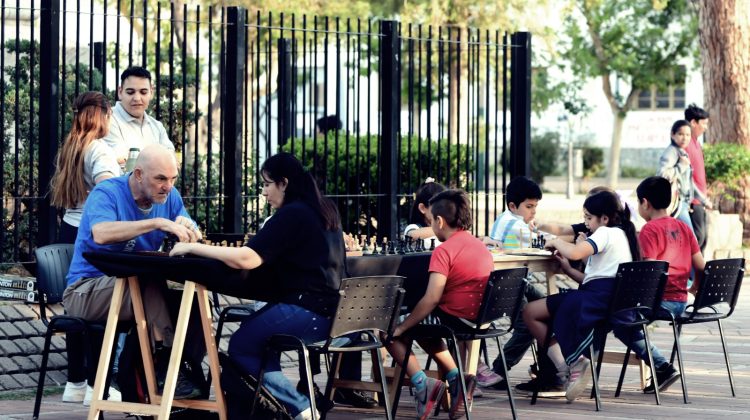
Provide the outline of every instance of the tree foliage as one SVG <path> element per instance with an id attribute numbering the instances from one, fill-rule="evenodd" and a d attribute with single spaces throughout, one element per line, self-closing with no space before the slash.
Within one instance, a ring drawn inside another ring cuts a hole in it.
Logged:
<path id="1" fill-rule="evenodd" d="M 574 0 L 575 12 L 566 18 L 564 26 L 567 38 L 563 45 L 563 54 L 577 78 L 600 78 L 603 92 L 609 104 L 615 120 L 613 127 L 611 157 L 609 167 L 609 181 L 612 186 L 616 185 L 617 180 L 622 122 L 633 106 L 641 90 L 656 86 L 659 90 L 677 82 L 678 66 L 690 57 L 697 40 L 697 20 L 688 0 Z M 620 92 L 620 86 L 626 86 L 624 92 Z"/>

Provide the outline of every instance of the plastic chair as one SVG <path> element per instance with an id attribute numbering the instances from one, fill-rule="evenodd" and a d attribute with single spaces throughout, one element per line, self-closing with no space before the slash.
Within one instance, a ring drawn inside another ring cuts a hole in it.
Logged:
<path id="1" fill-rule="evenodd" d="M 393 330 L 405 292 L 402 286 L 404 277 L 396 276 L 369 276 L 343 279 L 339 291 L 340 297 L 327 340 L 321 343 L 307 344 L 298 337 L 282 334 L 277 334 L 270 337 L 261 362 L 262 367 L 257 381 L 262 385 L 265 372 L 264 367 L 270 354 L 286 351 L 298 351 L 299 361 L 305 368 L 307 386 L 313 418 L 317 418 L 311 370 L 308 360 L 310 352 L 319 354 L 334 355 L 334 366 L 336 366 L 341 353 L 370 351 L 373 366 L 378 366 L 377 377 L 383 397 L 384 407 L 387 419 L 393 419 L 384 370 L 379 350 L 383 345 L 375 331 L 384 332 L 389 338 Z M 359 337 L 345 346 L 338 347 L 331 343 L 335 338 L 354 334 Z M 335 378 L 331 375 L 328 380 L 325 395 L 329 397 L 333 394 Z M 258 398 L 257 392 L 249 418 L 252 418 Z"/>
<path id="2" fill-rule="evenodd" d="M 49 355 L 51 340 L 52 336 L 58 333 L 82 333 L 87 341 L 88 323 L 81 318 L 64 315 L 55 316 L 48 318 L 45 305 L 60 303 L 66 286 L 66 278 L 74 250 L 74 244 L 53 244 L 36 249 L 35 254 L 37 262 L 37 282 L 39 300 L 40 316 L 41 320 L 47 327 L 34 407 L 33 418 L 37 419 L 39 414 Z"/>
<path id="3" fill-rule="evenodd" d="M 422 338 L 439 338 L 446 339 L 451 350 L 459 371 L 458 377 L 463 390 L 464 404 L 467 418 L 470 418 L 470 413 L 464 376 L 464 370 L 457 341 L 467 341 L 498 338 L 508 334 L 512 331 L 514 322 L 521 310 L 521 304 L 525 288 L 528 271 L 527 267 L 495 270 L 490 275 L 478 313 L 477 319 L 472 321 L 476 328 L 470 333 L 456 333 L 449 327 L 437 324 L 419 324 L 409 330 L 406 335 L 408 341 L 406 354 L 401 366 L 405 366 L 410 356 L 413 341 Z M 405 369 L 401 369 L 394 405 L 394 415 L 397 408 L 398 400 L 401 388 L 405 375 Z M 508 386 L 508 395 L 513 419 L 517 418 L 512 389 Z M 505 378 L 509 378 L 503 349 L 500 346 L 499 351 L 503 365 L 503 373 Z M 508 328 L 495 328 L 497 322 L 504 319 L 508 321 Z M 481 327 L 491 324 L 489 328 Z"/>
<path id="4" fill-rule="evenodd" d="M 712 260 L 706 263 L 703 279 L 699 283 L 699 287 L 693 304 L 688 306 L 683 314 L 677 317 L 669 313 L 660 313 L 658 319 L 667 321 L 671 323 L 675 340 L 670 361 L 672 364 L 676 353 L 682 380 L 684 404 L 688 404 L 688 396 L 683 359 L 679 338 L 683 325 L 711 322 L 717 322 L 719 330 L 732 396 L 736 396 L 734 386 L 733 377 L 721 320 L 731 316 L 736 306 L 744 274 L 745 258 Z"/>
<path id="5" fill-rule="evenodd" d="M 639 261 L 620 264 L 616 276 L 616 285 L 608 319 L 595 335 L 600 337 L 601 343 L 596 366 L 596 374 L 597 380 L 600 373 L 608 331 L 614 322 L 619 326 L 640 327 L 644 334 L 650 367 L 654 365 L 647 325 L 654 321 L 660 308 L 663 292 L 668 278 L 669 263 L 665 261 Z M 630 356 L 631 348 L 627 347 L 615 395 L 619 396 Z M 655 389 L 655 397 L 657 405 L 661 404 L 655 371 L 652 367 L 652 377 Z M 598 397 L 598 389 L 591 392 Z M 594 383 L 598 386 L 598 380 Z"/>

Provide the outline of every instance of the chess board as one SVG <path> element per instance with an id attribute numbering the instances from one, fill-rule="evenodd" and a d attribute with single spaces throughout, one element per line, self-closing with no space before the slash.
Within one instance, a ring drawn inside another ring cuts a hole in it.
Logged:
<path id="1" fill-rule="evenodd" d="M 534 248 L 520 248 L 518 249 L 513 249 L 505 250 L 505 255 L 521 255 L 542 256 L 551 256 L 552 252 L 548 250 L 544 249 Z"/>

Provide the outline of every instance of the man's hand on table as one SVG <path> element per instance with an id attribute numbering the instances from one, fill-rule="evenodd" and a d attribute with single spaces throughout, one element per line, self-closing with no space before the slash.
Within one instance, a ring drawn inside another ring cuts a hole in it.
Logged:
<path id="1" fill-rule="evenodd" d="M 173 222 L 164 218 L 164 222 L 160 229 L 165 232 L 170 233 L 176 236 L 180 242 L 197 242 L 202 236 L 200 232 L 195 225 L 190 219 L 180 216 Z"/>

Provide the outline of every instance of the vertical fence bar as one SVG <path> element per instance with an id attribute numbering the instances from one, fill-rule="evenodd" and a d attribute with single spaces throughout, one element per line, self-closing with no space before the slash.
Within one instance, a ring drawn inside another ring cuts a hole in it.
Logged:
<path id="1" fill-rule="evenodd" d="M 90 0 L 89 21 L 89 60 L 88 83 L 88 90 L 94 90 L 93 84 L 94 52 L 94 47 L 93 43 L 94 35 L 94 0 Z"/>
<path id="2" fill-rule="evenodd" d="M 530 96 L 531 92 L 531 32 L 516 32 L 511 35 L 512 48 L 511 61 L 511 115 L 511 137 L 510 154 L 512 158 L 510 164 L 510 177 L 530 175 L 530 138 L 531 130 L 530 126 L 531 106 Z"/>
<path id="3" fill-rule="evenodd" d="M 505 198 L 505 187 L 507 184 L 508 163 L 507 161 L 508 157 L 506 152 L 507 150 L 507 115 L 508 91 L 509 89 L 507 73 L 507 59 L 509 48 L 508 41 L 509 43 L 508 34 L 504 32 L 503 41 L 503 53 L 502 76 L 503 83 L 502 96 L 502 104 L 503 108 L 502 121 L 502 148 L 501 152 L 503 172 L 502 173 L 502 194 L 503 192 L 502 206 L 504 212 L 506 207 Z"/>
<path id="4" fill-rule="evenodd" d="M 103 0 L 103 14 L 102 19 L 103 23 L 102 28 L 102 42 L 98 43 L 101 47 L 101 59 L 100 57 L 101 68 L 99 69 L 102 77 L 101 91 L 106 95 L 107 89 L 107 80 L 106 66 L 107 60 L 106 56 L 107 36 L 107 22 L 108 18 L 107 13 L 108 0 Z M 63 66 L 64 68 L 64 61 Z"/>
<path id="5" fill-rule="evenodd" d="M 214 5 L 208 6 L 208 49 L 207 88 L 209 104 L 207 118 L 207 138 L 206 143 L 207 147 L 206 166 L 206 189 L 204 206 L 206 210 L 207 220 L 205 228 L 207 232 L 213 229 L 209 222 L 211 220 L 209 216 L 211 213 L 211 190 L 213 167 L 213 161 L 212 157 L 213 149 L 213 112 L 212 108 L 213 94 L 212 88 L 213 84 L 213 79 L 212 75 L 213 63 L 212 61 L 213 57 L 213 11 Z"/>
<path id="6" fill-rule="evenodd" d="M 194 105 L 193 109 L 194 115 L 193 121 L 194 129 L 194 135 L 193 150 L 194 154 L 193 171 L 193 213 L 198 214 L 199 177 L 199 118 L 200 114 L 199 105 L 200 81 L 201 80 L 200 69 L 200 6 L 198 5 L 195 12 L 195 67 Z M 206 213 L 206 220 L 208 220 L 208 213 Z M 187 18 L 186 25 L 187 27 Z"/>
<path id="7" fill-rule="evenodd" d="M 380 75 L 381 95 L 382 135 L 380 139 L 379 168 L 379 204 L 378 229 L 380 236 L 396 237 L 397 221 L 397 180 L 395 172 L 398 167 L 398 155 L 397 144 L 399 132 L 398 120 L 399 116 L 398 112 L 400 101 L 400 81 L 399 77 L 400 55 L 400 38 L 398 32 L 398 21 L 380 21 L 380 28 L 381 41 L 380 50 Z"/>
<path id="8" fill-rule="evenodd" d="M 490 56 L 491 44 L 490 31 L 486 30 L 485 38 L 486 42 L 485 62 L 485 131 L 484 176 L 485 210 L 484 217 L 485 223 L 483 235 L 488 237 L 490 224 L 489 211 L 490 205 L 489 200 L 490 194 L 489 189 L 490 159 L 490 110 L 491 112 L 490 98 L 491 72 L 490 74 L 491 54 Z"/>
<path id="9" fill-rule="evenodd" d="M 155 75 L 156 95 L 155 112 L 157 120 L 161 120 L 161 68 L 161 3 L 157 3 L 156 20 L 156 30 L 155 53 L 155 69 L 154 67 Z"/>
<path id="10" fill-rule="evenodd" d="M 144 0 L 143 5 L 143 17 L 142 21 L 143 27 L 142 32 L 143 36 L 142 47 L 142 62 L 141 66 L 147 69 L 147 43 L 148 35 L 147 37 L 148 31 L 148 18 L 147 20 L 148 12 L 148 1 Z M 158 20 L 157 23 L 158 26 Z"/>
<path id="11" fill-rule="evenodd" d="M 221 113 L 224 120 L 224 168 L 225 190 L 224 217 L 223 232 L 242 232 L 242 201 L 240 181 L 242 140 L 242 109 L 243 101 L 242 97 L 245 66 L 246 33 L 245 28 L 245 9 L 238 7 L 229 7 L 227 11 L 225 84 L 226 82 L 226 105 L 231 111 Z"/>
<path id="12" fill-rule="evenodd" d="M 28 234 L 27 249 L 28 255 L 32 255 L 32 248 L 34 243 L 35 217 L 35 209 L 41 204 L 36 200 L 35 191 L 40 189 L 35 187 L 34 177 L 35 161 L 35 147 L 37 139 L 35 137 L 34 111 L 35 95 L 34 88 L 36 55 L 34 46 L 35 42 L 35 1 L 32 0 L 31 4 L 30 41 L 31 48 L 29 50 L 29 96 L 28 119 L 29 123 L 28 142 L 28 196 L 30 197 L 28 209 Z"/>
<path id="13" fill-rule="evenodd" d="M 44 30 L 40 32 L 40 66 L 39 131 L 39 188 L 42 199 L 39 208 L 39 228 L 37 242 L 38 246 L 55 242 L 56 232 L 56 215 L 51 206 L 48 191 L 49 182 L 54 171 L 54 158 L 57 153 L 58 146 L 59 104 L 58 89 L 60 81 L 58 77 L 59 73 L 59 38 L 60 4 L 59 0 L 42 0 L 42 9 L 40 15 L 40 24 Z"/>
<path id="14" fill-rule="evenodd" d="M 277 42 L 278 56 L 278 77 L 277 110 L 278 114 L 277 125 L 278 135 L 277 139 L 279 151 L 292 137 L 295 123 L 291 105 L 293 88 L 292 75 L 292 47 L 293 39 L 278 38 Z"/>
<path id="15" fill-rule="evenodd" d="M 5 80 L 5 0 L 0 3 L 0 67 L 0 80 Z M 5 168 L 6 138 L 4 129 L 0 129 L 0 168 Z M 0 258 L 5 259 L 5 253 L 6 229 L 0 229 Z M 5 116 L 6 100 L 0 100 L 0 121 L 5 122 Z M 0 169 L 0 186 L 5 187 L 5 171 Z M 5 83 L 0 83 L 0 98 L 5 98 Z M 0 212 L 0 220 L 5 226 L 5 221 L 4 212 Z M 3 208 L 6 206 L 4 193 L 2 199 Z"/>
<path id="16" fill-rule="evenodd" d="M 80 0 L 76 0 L 76 23 L 75 38 L 76 42 L 75 51 L 75 69 L 74 82 L 75 96 L 78 97 L 80 90 L 79 75 L 80 77 L 80 21 L 81 9 Z"/>
<path id="17" fill-rule="evenodd" d="M 134 8 L 135 0 L 130 0 L 130 6 L 129 25 L 130 29 L 129 30 L 128 57 L 128 67 L 133 67 L 133 49 L 134 27 Z"/>

